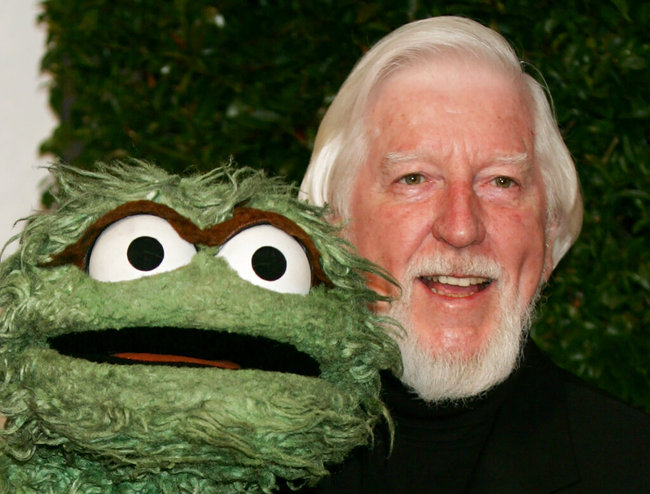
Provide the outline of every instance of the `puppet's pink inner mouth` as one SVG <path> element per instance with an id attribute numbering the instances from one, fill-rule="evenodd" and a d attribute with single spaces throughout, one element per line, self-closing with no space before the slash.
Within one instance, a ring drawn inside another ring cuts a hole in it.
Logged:
<path id="1" fill-rule="evenodd" d="M 320 367 L 317 361 L 307 354 L 298 350 L 292 345 L 268 338 L 243 334 L 196 329 L 161 327 L 133 327 L 118 330 L 114 329 L 69 333 L 49 338 L 50 347 L 61 354 L 94 362 L 121 365 L 143 364 L 148 365 L 167 365 L 189 367 L 210 367 L 233 370 L 250 369 L 291 373 L 316 377 L 320 375 Z"/>
<path id="2" fill-rule="evenodd" d="M 150 353 L 126 352 L 122 352 L 111 355 L 115 358 L 131 361 L 138 363 L 185 364 L 236 370 L 242 368 L 239 364 L 226 360 L 213 360 L 177 355 L 160 354 Z"/>

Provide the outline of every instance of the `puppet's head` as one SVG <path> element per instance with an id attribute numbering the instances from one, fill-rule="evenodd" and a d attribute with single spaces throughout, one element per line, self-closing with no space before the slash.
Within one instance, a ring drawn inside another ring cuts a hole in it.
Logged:
<path id="1" fill-rule="evenodd" d="M 0 267 L 0 411 L 8 420 L 0 435 L 0 492 L 42 492 L 270 492 L 281 478 L 295 484 L 312 483 L 326 474 L 327 465 L 341 461 L 352 448 L 370 442 L 372 427 L 385 411 L 379 399 L 379 369 L 399 369 L 398 351 L 382 320 L 366 308 L 377 299 L 364 285 L 364 272 L 373 268 L 353 253 L 322 219 L 320 210 L 293 200 L 296 191 L 259 173 L 225 168 L 203 175 L 181 178 L 136 161 L 87 172 L 55 166 L 57 209 L 30 217 L 21 236 L 20 249 Z"/>

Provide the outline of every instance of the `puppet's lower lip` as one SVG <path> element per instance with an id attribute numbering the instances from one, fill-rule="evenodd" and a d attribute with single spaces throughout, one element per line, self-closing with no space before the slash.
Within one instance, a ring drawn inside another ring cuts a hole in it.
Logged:
<path id="1" fill-rule="evenodd" d="M 116 330 L 104 330 L 65 334 L 50 338 L 48 342 L 51 348 L 64 355 L 100 363 L 123 364 L 136 364 L 217 367 L 227 369 L 254 369 L 268 371 L 284 372 L 315 377 L 320 375 L 319 365 L 314 359 L 291 345 L 267 338 L 247 335 L 206 330 L 159 327 L 135 327 Z"/>

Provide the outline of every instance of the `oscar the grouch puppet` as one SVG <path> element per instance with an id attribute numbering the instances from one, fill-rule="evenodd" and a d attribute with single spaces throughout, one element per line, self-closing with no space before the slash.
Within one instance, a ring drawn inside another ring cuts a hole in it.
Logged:
<path id="1" fill-rule="evenodd" d="M 7 419 L 0 433 L 0 492 L 150 493 L 271 492 L 285 484 L 293 488 L 317 482 L 354 447 L 371 443 L 373 426 L 386 414 L 379 397 L 379 370 L 400 371 L 399 355 L 387 322 L 367 309 L 378 297 L 363 284 L 372 267 L 354 254 L 322 218 L 322 211 L 294 200 L 295 190 L 258 172 L 225 167 L 206 174 L 181 178 L 142 162 L 130 161 L 83 171 L 60 165 L 54 166 L 56 209 L 29 217 L 20 238 L 20 248 L 0 266 L 0 413 Z"/>

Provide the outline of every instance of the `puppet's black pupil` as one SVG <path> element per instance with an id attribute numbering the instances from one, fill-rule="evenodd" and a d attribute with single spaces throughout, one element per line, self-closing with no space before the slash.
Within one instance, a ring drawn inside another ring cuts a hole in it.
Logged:
<path id="1" fill-rule="evenodd" d="M 164 249 L 160 242 L 152 237 L 143 236 L 135 239 L 131 242 L 128 248 L 127 255 L 129 261 L 134 268 L 141 271 L 150 271 L 156 268 L 162 263 L 164 256 Z"/>
<path id="2" fill-rule="evenodd" d="M 252 267 L 256 274 L 261 278 L 268 281 L 274 281 L 282 277 L 286 270 L 287 263 L 284 255 L 276 248 L 268 246 L 264 246 L 256 250 L 252 257 L 251 261 Z"/>

